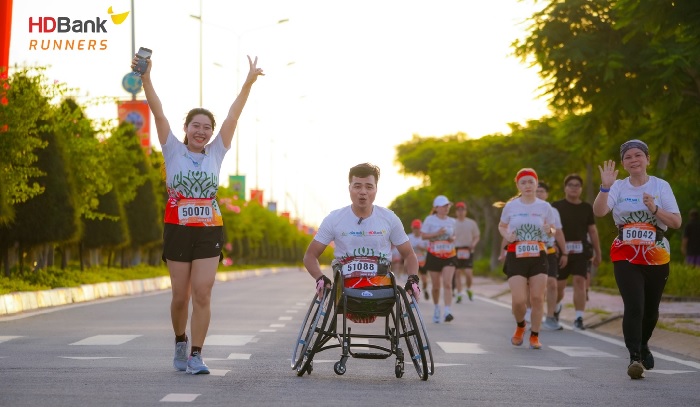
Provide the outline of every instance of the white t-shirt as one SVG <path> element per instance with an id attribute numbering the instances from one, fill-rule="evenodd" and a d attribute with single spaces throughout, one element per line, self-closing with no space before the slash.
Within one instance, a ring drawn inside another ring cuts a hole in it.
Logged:
<path id="1" fill-rule="evenodd" d="M 419 235 L 418 237 L 413 233 L 409 233 L 408 238 L 410 243 L 418 260 L 419 264 L 421 267 L 425 264 L 428 245 L 430 243 Z"/>
<path id="2" fill-rule="evenodd" d="M 421 228 L 422 233 L 430 234 L 435 233 L 442 228 L 446 229 L 445 230 L 445 234 L 428 239 L 432 241 L 437 240 L 447 240 L 451 237 L 454 237 L 455 229 L 455 218 L 447 217 L 444 219 L 439 218 L 436 214 L 430 214 L 424 221 Z"/>
<path id="3" fill-rule="evenodd" d="M 350 205 L 331 212 L 322 222 L 314 239 L 326 246 L 335 241 L 334 256 L 338 259 L 354 256 L 374 256 L 391 260 L 391 244 L 398 246 L 408 241 L 409 239 L 398 216 L 391 210 L 374 205 L 372 214 L 368 218 L 364 218 L 359 222 L 360 218 L 355 215 Z"/>
<path id="4" fill-rule="evenodd" d="M 477 223 L 473 219 L 469 218 L 465 218 L 464 220 L 455 219 L 455 239 L 454 243 L 456 247 L 466 247 L 473 248 L 473 242 L 480 237 L 480 232 Z"/>
<path id="5" fill-rule="evenodd" d="M 419 237 L 412 233 L 411 232 L 408 236 L 409 241 L 414 250 L 414 252 L 418 253 L 418 251 L 422 251 L 425 252 L 428 246 L 428 241 L 422 238 L 419 234 Z"/>
<path id="6" fill-rule="evenodd" d="M 643 194 L 646 193 L 654 196 L 655 202 L 658 206 L 668 212 L 675 213 L 680 213 L 678 205 L 669 183 L 666 181 L 650 175 L 648 182 L 641 186 L 636 187 L 631 184 L 628 177 L 621 180 L 616 180 L 610 189 L 608 196 L 607 205 L 611 209 L 613 218 L 616 225 L 622 225 L 639 222 L 649 223 L 658 227 L 665 231 L 669 228 L 659 219 L 651 213 L 643 202 Z"/>
<path id="7" fill-rule="evenodd" d="M 549 237 L 544 229 L 544 224 L 555 225 L 555 217 L 553 208 L 548 202 L 535 198 L 535 202 L 528 204 L 524 204 L 519 196 L 505 205 L 502 212 L 500 222 L 508 225 L 508 231 L 516 231 L 516 241 L 533 241 L 546 242 Z"/>
<path id="8" fill-rule="evenodd" d="M 174 193 L 180 194 L 180 196 L 190 198 L 214 198 L 218 190 L 220 171 L 224 157 L 228 150 L 224 147 L 223 142 L 219 134 L 206 146 L 204 154 L 190 152 L 184 143 L 177 139 L 171 131 L 165 144 L 161 145 L 166 168 L 166 184 L 170 196 Z"/>
<path id="9" fill-rule="evenodd" d="M 183 221 L 192 226 L 219 226 L 223 223 L 221 212 L 216 199 L 222 162 L 227 151 L 219 134 L 205 148 L 205 153 L 194 153 L 188 150 L 186 145 L 175 137 L 171 130 L 162 149 L 166 171 L 166 186 L 168 194 L 168 199 L 165 210 L 165 223 L 182 224 Z M 211 209 L 207 210 L 208 216 L 204 218 L 181 218 L 179 204 L 190 205 L 187 201 L 188 198 L 210 201 L 205 206 L 210 205 Z"/>
<path id="10" fill-rule="evenodd" d="M 552 208 L 554 215 L 555 220 L 554 225 L 556 229 L 563 229 L 563 224 L 562 226 L 560 215 L 557 209 L 553 207 Z M 556 239 L 554 235 L 550 236 L 546 242 L 546 248 L 550 248 L 554 247 L 556 243 Z"/>

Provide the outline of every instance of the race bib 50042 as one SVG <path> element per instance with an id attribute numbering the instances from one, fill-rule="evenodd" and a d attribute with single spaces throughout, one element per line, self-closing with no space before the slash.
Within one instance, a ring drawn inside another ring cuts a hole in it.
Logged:
<path id="1" fill-rule="evenodd" d="M 655 243 L 656 237 L 656 227 L 648 223 L 639 222 L 637 223 L 631 223 L 623 226 L 622 239 L 625 244 L 632 245 L 651 245 Z"/>

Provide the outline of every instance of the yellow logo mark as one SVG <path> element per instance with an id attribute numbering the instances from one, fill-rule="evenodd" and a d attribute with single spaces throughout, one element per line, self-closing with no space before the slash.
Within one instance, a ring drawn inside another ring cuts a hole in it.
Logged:
<path id="1" fill-rule="evenodd" d="M 116 14 L 115 15 L 111 6 L 108 9 L 108 14 L 110 14 L 112 20 L 115 25 L 118 25 L 124 22 L 130 12 L 128 11 L 124 13 Z"/>

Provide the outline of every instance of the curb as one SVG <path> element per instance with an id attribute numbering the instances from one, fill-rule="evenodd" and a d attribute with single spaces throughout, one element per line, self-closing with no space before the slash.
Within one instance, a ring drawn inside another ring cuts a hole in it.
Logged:
<path id="1" fill-rule="evenodd" d="M 170 276 L 162 276 L 153 278 L 137 280 L 129 280 L 117 282 L 108 282 L 92 284 L 85 284 L 77 287 L 59 288 L 48 290 L 25 292 L 17 292 L 0 295 L 0 317 L 45 308 L 88 302 L 106 298 L 137 295 L 152 292 L 167 290 L 171 288 Z M 287 271 L 298 271 L 299 267 L 285 267 L 283 268 L 269 268 L 228 272 L 216 272 L 216 282 L 224 282 L 279 273 Z"/>

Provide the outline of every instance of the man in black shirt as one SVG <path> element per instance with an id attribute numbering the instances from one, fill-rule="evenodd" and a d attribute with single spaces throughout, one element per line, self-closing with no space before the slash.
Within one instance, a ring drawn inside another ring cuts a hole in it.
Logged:
<path id="1" fill-rule="evenodd" d="M 560 215 L 567 248 L 561 248 L 563 253 L 569 253 L 567 266 L 559 270 L 557 285 L 558 291 L 555 315 L 557 319 L 561 310 L 561 302 L 563 298 L 569 275 L 573 275 L 573 285 L 574 291 L 573 300 L 576 313 L 574 324 L 575 329 L 584 330 L 583 319 L 586 300 L 586 286 L 590 262 L 596 267 L 600 264 L 601 258 L 600 242 L 591 204 L 581 200 L 583 182 L 581 177 L 576 174 L 570 174 L 564 179 L 565 199 L 553 202 L 552 206 L 558 210 Z"/>

